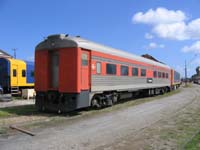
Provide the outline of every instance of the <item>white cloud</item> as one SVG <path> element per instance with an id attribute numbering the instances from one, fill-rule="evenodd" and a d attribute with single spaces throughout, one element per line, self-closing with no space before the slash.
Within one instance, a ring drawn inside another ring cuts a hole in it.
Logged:
<path id="1" fill-rule="evenodd" d="M 153 32 L 158 36 L 162 38 L 172 39 L 179 40 L 199 39 L 200 39 L 200 18 L 193 20 L 187 24 L 185 22 L 181 22 L 169 24 L 160 24 L 153 27 Z"/>
<path id="2" fill-rule="evenodd" d="M 189 52 L 200 53 L 200 41 L 196 41 L 196 42 L 189 46 L 184 46 L 182 49 L 183 52 Z"/>
<path id="3" fill-rule="evenodd" d="M 164 24 L 180 22 L 186 20 L 186 16 L 183 11 L 177 10 L 178 11 L 170 10 L 166 9 L 166 8 L 159 7 L 155 10 L 151 9 L 146 12 L 147 13 L 139 12 L 137 13 L 133 16 L 132 21 L 137 23 L 152 24 Z"/>
<path id="4" fill-rule="evenodd" d="M 153 31 L 158 37 L 170 39 L 181 40 L 185 40 L 189 38 L 189 37 L 186 32 L 185 33 L 187 27 L 186 26 L 184 22 L 178 22 L 180 23 L 167 24 L 163 24 L 155 25 L 157 26 L 153 27 Z"/>
<path id="5" fill-rule="evenodd" d="M 149 48 L 154 49 L 155 47 L 156 49 L 158 45 L 157 44 L 152 42 L 152 43 L 149 44 Z"/>
<path id="6" fill-rule="evenodd" d="M 200 39 L 200 18 L 195 19 L 190 21 L 186 23 L 186 21 L 187 17 L 186 17 L 185 13 L 180 10 L 175 10 L 177 11 L 171 10 L 169 10 L 165 8 L 157 8 L 156 10 L 152 10 L 152 9 L 149 10 L 145 13 L 140 12 L 135 14 L 133 17 L 133 22 L 141 23 L 146 24 L 150 24 L 152 27 L 152 32 L 153 34 L 158 36 L 158 37 L 166 39 L 179 40 L 185 40 L 196 39 Z"/>
<path id="7" fill-rule="evenodd" d="M 164 48 L 166 46 L 162 44 L 156 44 L 158 43 L 151 42 L 151 44 L 150 42 L 148 46 L 145 46 L 145 48 L 149 50 L 151 49 L 155 49 L 158 48 L 156 49 L 160 48 Z"/>
<path id="8" fill-rule="evenodd" d="M 187 34 L 191 37 L 189 38 L 195 39 L 199 39 L 200 37 L 200 18 L 193 20 L 187 25 L 186 34 Z"/>
<path id="9" fill-rule="evenodd" d="M 145 33 L 145 38 L 148 39 L 153 39 L 155 37 L 153 35 L 149 33 Z"/>

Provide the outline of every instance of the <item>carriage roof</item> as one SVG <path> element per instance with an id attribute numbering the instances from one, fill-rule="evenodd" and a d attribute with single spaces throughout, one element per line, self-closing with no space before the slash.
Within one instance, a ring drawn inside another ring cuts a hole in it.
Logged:
<path id="1" fill-rule="evenodd" d="M 69 47 L 78 47 L 90 50 L 104 53 L 109 54 L 116 56 L 123 57 L 129 59 L 133 59 L 142 62 L 157 66 L 164 67 L 169 69 L 171 68 L 167 65 L 139 56 L 133 54 L 120 50 L 106 46 L 90 41 L 79 37 L 73 37 L 63 34 L 57 34 L 55 35 L 51 35 L 47 37 L 44 41 L 40 43 L 36 46 L 36 50 L 53 49 Z"/>

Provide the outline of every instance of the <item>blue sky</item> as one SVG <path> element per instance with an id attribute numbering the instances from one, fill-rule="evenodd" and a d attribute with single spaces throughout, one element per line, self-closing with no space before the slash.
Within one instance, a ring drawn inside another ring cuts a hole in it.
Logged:
<path id="1" fill-rule="evenodd" d="M 11 54 L 13 54 L 12 48 L 17 48 L 17 58 L 27 60 L 31 60 L 34 56 L 34 48 L 43 38 L 51 34 L 62 33 L 73 35 L 79 35 L 90 40 L 138 55 L 147 53 L 176 69 L 184 76 L 184 63 L 187 59 L 188 69 L 188 74 L 191 75 L 195 73 L 195 69 L 200 63 L 200 6 L 199 0 L 192 0 L 188 1 L 178 0 L 139 0 L 81 0 L 17 0 L 0 0 L 0 48 Z"/>

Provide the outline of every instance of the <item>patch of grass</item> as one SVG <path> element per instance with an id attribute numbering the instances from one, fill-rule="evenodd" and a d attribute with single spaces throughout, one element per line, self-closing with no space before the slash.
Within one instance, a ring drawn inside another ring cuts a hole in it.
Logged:
<path id="1" fill-rule="evenodd" d="M 166 140 L 170 139 L 177 138 L 177 136 L 176 132 L 170 131 L 171 130 L 163 132 L 160 133 L 160 137 L 162 140 Z"/>
<path id="2" fill-rule="evenodd" d="M 36 109 L 34 105 L 27 105 L 25 106 L 17 106 L 5 108 L 1 108 L 0 111 L 0 118 L 10 117 L 24 115 L 31 115 L 40 113 L 36 110 Z"/>
<path id="3" fill-rule="evenodd" d="M 7 133 L 7 129 L 5 127 L 1 127 L 0 130 L 0 136 L 2 134 L 6 134 Z"/>
<path id="4" fill-rule="evenodd" d="M 193 86 L 192 83 L 187 83 L 182 86 L 185 88 L 191 88 Z"/>
<path id="5" fill-rule="evenodd" d="M 150 137 L 155 140 L 153 144 L 151 143 L 154 146 L 153 149 L 157 148 L 159 146 L 158 150 L 159 149 L 180 149 L 195 150 L 200 149 L 200 134 L 199 132 L 198 136 L 199 137 L 192 138 L 193 136 L 199 130 L 200 120 L 200 111 L 199 102 L 197 98 L 194 98 L 195 102 L 187 107 L 186 109 L 185 107 L 179 112 L 178 112 L 173 116 L 160 121 L 159 126 L 152 127 L 152 128 L 151 132 L 149 129 L 149 137 Z M 166 145 L 164 144 L 168 144 L 167 148 L 165 147 Z M 191 141 L 192 142 L 189 142 L 187 141 Z"/>
<path id="6" fill-rule="evenodd" d="M 186 150 L 199 150 L 200 148 L 200 132 L 195 136 L 194 136 L 190 142 L 186 144 L 185 149 Z"/>
<path id="7" fill-rule="evenodd" d="M 12 96 L 12 100 L 22 100 L 22 97 L 18 96 Z"/>
<path id="8" fill-rule="evenodd" d="M 154 149 L 150 146 L 146 146 L 145 145 L 144 150 L 152 150 Z"/>
<path id="9" fill-rule="evenodd" d="M 0 118 L 3 117 L 9 117 L 11 114 L 5 111 L 0 110 Z"/>
<path id="10" fill-rule="evenodd" d="M 199 126 L 200 122 L 200 121 L 194 121 L 194 118 L 199 117 L 199 114 L 197 112 L 193 112 L 193 114 L 186 115 L 182 116 L 179 115 L 181 114 L 177 114 L 180 116 L 176 116 L 178 119 L 175 121 L 173 122 L 177 123 L 175 125 L 170 127 L 170 126 L 163 129 L 159 132 L 160 136 L 159 136 L 161 140 L 166 141 L 171 141 L 172 143 L 176 143 L 178 149 L 182 149 L 182 148 L 188 139 L 190 139 L 197 130 Z M 169 124 L 166 120 L 165 125 Z"/>

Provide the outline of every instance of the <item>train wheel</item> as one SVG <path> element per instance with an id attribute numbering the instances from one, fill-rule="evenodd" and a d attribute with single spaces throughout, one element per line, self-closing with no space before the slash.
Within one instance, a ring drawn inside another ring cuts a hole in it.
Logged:
<path id="1" fill-rule="evenodd" d="M 113 94 L 112 98 L 113 104 L 117 103 L 118 99 L 118 98 L 117 94 Z"/>
<path id="2" fill-rule="evenodd" d="M 165 89 L 161 89 L 160 92 L 161 96 L 162 95 L 165 93 Z"/>
<path id="3" fill-rule="evenodd" d="M 91 102 L 91 106 L 95 108 L 101 108 L 101 106 L 102 106 L 100 101 L 101 101 L 100 97 L 98 96 L 94 96 Z"/>
<path id="4" fill-rule="evenodd" d="M 110 98 L 106 100 L 105 106 L 109 106 L 108 107 L 113 105 L 113 100 L 114 99 Z"/>
<path id="5" fill-rule="evenodd" d="M 172 90 L 168 87 L 167 86 L 166 91 L 167 93 L 171 91 Z"/>

